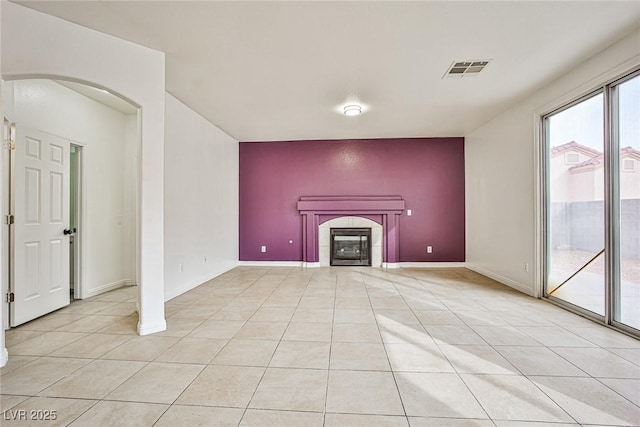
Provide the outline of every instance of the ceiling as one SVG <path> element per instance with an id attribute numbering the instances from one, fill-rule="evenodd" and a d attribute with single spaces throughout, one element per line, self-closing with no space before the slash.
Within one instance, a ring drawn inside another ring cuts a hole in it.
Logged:
<path id="1" fill-rule="evenodd" d="M 640 2 L 591 1 L 583 2 L 485 2 L 481 1 L 403 2 L 336 2 L 92 1 L 25 1 L 23 5 L 166 53 L 166 90 L 235 138 L 242 141 L 436 136 L 464 136 L 528 94 L 640 27 Z M 455 60 L 492 60 L 483 72 L 473 78 L 441 78 Z M 362 116 L 344 117 L 341 107 L 356 100 L 365 107 Z"/>

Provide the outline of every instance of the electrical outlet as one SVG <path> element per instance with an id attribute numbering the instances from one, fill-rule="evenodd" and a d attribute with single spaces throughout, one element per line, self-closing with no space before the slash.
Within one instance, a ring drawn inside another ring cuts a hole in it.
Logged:
<path id="1" fill-rule="evenodd" d="M 205 255 L 203 258 L 203 263 L 206 264 L 207 262 L 207 258 Z"/>
<path id="2" fill-rule="evenodd" d="M 409 209 L 407 211 L 407 216 L 412 216 L 412 211 L 413 210 Z"/>
<path id="3" fill-rule="evenodd" d="M 183 264 L 179 264 L 179 272 L 183 272 L 184 271 L 183 268 Z"/>
<path id="4" fill-rule="evenodd" d="M 267 248 L 266 245 L 262 245 L 261 247 L 261 251 L 262 253 L 266 253 L 267 252 Z"/>
<path id="5" fill-rule="evenodd" d="M 524 266 L 524 270 L 525 272 L 529 272 L 529 263 L 526 263 L 525 261 Z"/>
<path id="6" fill-rule="evenodd" d="M 433 250 L 432 246 L 427 246 L 426 248 L 426 252 L 428 253 L 432 253 L 433 251 Z"/>

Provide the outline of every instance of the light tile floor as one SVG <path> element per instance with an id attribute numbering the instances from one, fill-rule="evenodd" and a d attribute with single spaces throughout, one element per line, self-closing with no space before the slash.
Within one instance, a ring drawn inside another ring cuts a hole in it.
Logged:
<path id="1" fill-rule="evenodd" d="M 466 269 L 406 269 L 386 271 L 368 268 L 325 268 L 315 269 L 239 267 L 166 303 L 167 332 L 143 337 L 136 336 L 135 288 L 124 288 L 83 301 L 6 332 L 10 360 L 0 378 L 2 425 L 143 426 L 412 426 L 499 426 L 640 425 L 640 342 L 542 301 L 533 299 Z M 56 421 L 11 421 L 25 409 L 27 418 L 55 411 Z"/>

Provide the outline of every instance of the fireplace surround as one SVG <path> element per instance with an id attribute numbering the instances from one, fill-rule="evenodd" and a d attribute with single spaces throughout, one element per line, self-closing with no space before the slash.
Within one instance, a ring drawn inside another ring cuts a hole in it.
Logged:
<path id="1" fill-rule="evenodd" d="M 319 242 L 319 267 L 329 267 L 331 264 L 331 229 L 340 228 L 367 228 L 371 229 L 371 239 L 370 243 L 371 249 L 371 267 L 383 267 L 382 243 L 383 239 L 382 224 L 366 218 L 354 216 L 342 216 L 326 221 L 319 225 L 319 232 L 318 236 Z"/>
<path id="2" fill-rule="evenodd" d="M 399 217 L 405 209 L 405 201 L 399 196 L 310 196 L 301 198 L 296 205 L 303 219 L 303 261 L 305 266 L 320 266 L 320 230 L 321 224 L 334 219 L 344 217 L 357 217 L 371 220 L 381 226 L 381 238 L 380 246 L 382 267 L 397 267 L 399 259 Z M 373 266 L 377 266 L 373 255 Z"/>

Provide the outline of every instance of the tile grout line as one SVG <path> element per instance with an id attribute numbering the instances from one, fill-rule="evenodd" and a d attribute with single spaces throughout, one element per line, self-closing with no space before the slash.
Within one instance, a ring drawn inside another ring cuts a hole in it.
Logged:
<path id="1" fill-rule="evenodd" d="M 265 376 L 270 364 L 278 349 L 283 338 L 294 314 L 293 313 L 283 333 L 278 341 L 278 343 L 265 367 L 263 372 L 255 387 L 239 420 L 237 425 L 240 425 L 245 417 L 251 403 L 257 391 Z M 287 274 L 274 289 L 269 295 L 270 297 L 277 290 L 291 273 L 294 269 L 290 269 Z M 260 307 L 261 308 L 268 299 L 268 296 Z M 294 313 L 300 303 L 301 298 L 296 306 Z M 305 290 L 308 285 L 308 281 L 305 287 Z"/>
<path id="2" fill-rule="evenodd" d="M 554 350 L 555 347 L 544 346 L 549 350 L 559 357 L 563 359 L 575 367 L 579 370 L 586 374 L 585 376 L 578 376 L 580 377 L 572 376 L 567 378 L 588 378 L 594 380 L 602 385 L 614 393 L 618 395 L 632 404 L 640 408 L 640 406 L 627 397 L 617 391 L 601 381 L 600 382 L 600 378 L 621 379 L 614 377 L 597 377 L 591 374 L 583 369 L 575 363 L 568 359 L 566 357 Z M 608 349 L 598 346 L 597 349 L 606 350 Z M 545 375 L 529 375 L 532 376 L 540 376 L 545 377 Z M 562 348 L 574 348 L 572 347 L 559 347 Z M 615 356 L 620 357 L 614 354 L 616 353 L 610 353 Z M 585 347 L 590 349 L 595 347 Z M 631 379 L 629 378 L 620 378 L 623 379 Z M 627 360 L 622 358 L 620 359 Z"/>
<path id="3" fill-rule="evenodd" d="M 327 370 L 327 380 L 325 390 L 324 406 L 323 419 L 323 427 L 327 426 L 326 425 L 326 421 L 328 400 L 329 394 L 328 395 L 329 387 L 329 381 L 331 369 L 331 358 L 333 347 L 333 333 L 335 322 L 335 316 L 337 295 L 338 279 L 338 274 L 336 274 L 334 286 L 333 291 L 333 306 L 331 326 L 331 332 L 329 344 L 329 356 Z"/>
<path id="4" fill-rule="evenodd" d="M 470 388 L 466 381 L 464 379 L 456 366 L 452 363 L 450 359 L 447 355 L 442 349 L 440 345 L 437 340 L 432 337 L 426 328 L 424 328 L 426 333 L 429 335 L 438 349 L 442 354 L 454 371 L 455 374 L 458 378 L 464 385 L 467 390 L 471 395 L 480 407 L 484 412 L 488 419 L 495 425 L 495 423 L 490 415 L 487 410 Z M 417 317 L 413 309 L 406 301 L 403 294 L 396 289 L 401 297 L 413 315 Z M 448 312 L 450 312 L 457 318 L 459 318 L 466 326 L 466 322 L 458 317 L 456 313 L 451 310 L 447 305 L 442 303 L 436 296 L 437 299 L 446 307 Z M 483 337 L 478 334 L 482 340 L 486 342 L 488 347 L 493 348 Z"/>
<path id="5" fill-rule="evenodd" d="M 183 390 L 178 395 L 171 404 L 169 404 L 165 411 L 163 411 L 162 415 L 155 421 L 153 425 L 157 424 L 160 420 L 182 396 L 185 392 L 204 372 L 208 366 L 213 366 L 208 363 L 203 366 L 203 368 Z M 232 337 L 227 340 L 227 341 L 216 353 L 209 362 L 213 361 L 217 354 L 219 354 L 227 345 L 231 341 Z M 267 273 L 265 272 L 258 277 L 252 281 L 250 285 L 246 287 L 243 291 L 249 288 L 253 284 L 254 284 Z M 242 292 L 233 298 L 226 304 L 219 309 L 221 309 L 227 305 L 241 294 Z M 214 313 L 209 318 L 202 322 L 203 323 L 210 319 L 216 314 Z M 201 407 L 205 405 L 192 405 L 195 406 Z M 217 309 L 216 313 L 219 311 Z M 185 337 L 189 335 L 188 333 Z M 192 330 L 190 333 L 194 331 Z"/>
<path id="6" fill-rule="evenodd" d="M 363 278 L 362 280 L 364 287 L 374 319 L 379 334 L 381 339 L 381 344 L 387 358 L 387 363 L 389 363 L 389 368 L 396 388 L 396 392 L 400 401 L 404 415 L 404 418 L 409 426 L 409 420 L 404 401 L 400 392 L 397 379 L 394 370 L 380 329 L 380 325 L 376 316 L 375 313 L 366 281 Z M 390 282 L 393 287 L 393 281 L 389 280 L 389 284 Z"/>

